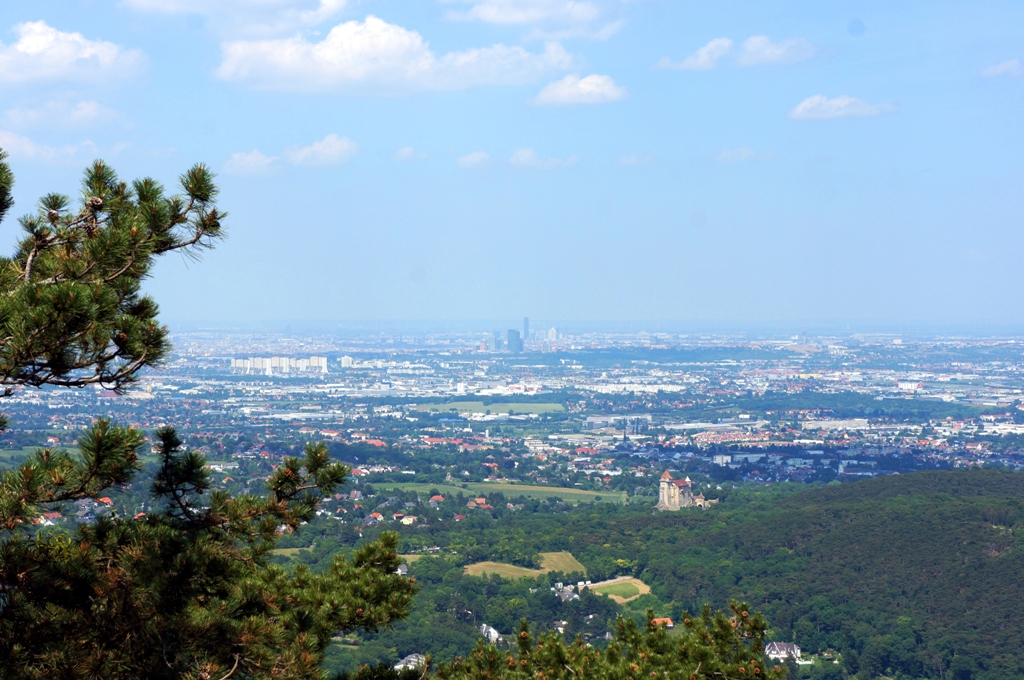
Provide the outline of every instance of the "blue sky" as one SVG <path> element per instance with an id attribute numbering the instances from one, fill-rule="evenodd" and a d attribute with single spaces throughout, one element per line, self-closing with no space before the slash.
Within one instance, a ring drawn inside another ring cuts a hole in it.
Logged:
<path id="1" fill-rule="evenodd" d="M 0 0 L 0 139 L 18 176 L 16 214 L 48 190 L 75 193 L 82 168 L 96 156 L 111 162 L 124 177 L 153 176 L 168 184 L 190 164 L 202 160 L 218 172 L 231 236 L 200 263 L 164 261 L 148 286 L 169 319 L 214 322 L 383 319 L 665 320 L 690 323 L 1022 325 L 1024 277 L 1024 4 L 1017 2 L 698 2 L 659 0 L 139 0 L 29 3 Z M 0 236 L 12 245 L 18 228 L 8 219 Z"/>

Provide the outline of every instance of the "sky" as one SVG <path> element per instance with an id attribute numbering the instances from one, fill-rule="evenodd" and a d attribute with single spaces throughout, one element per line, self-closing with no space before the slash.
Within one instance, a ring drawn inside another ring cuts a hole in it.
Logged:
<path id="1" fill-rule="evenodd" d="M 0 228 L 0 241 L 11 252 L 19 229 L 13 217 L 31 211 L 39 196 L 54 191 L 76 195 L 83 168 L 98 157 L 129 179 L 150 175 L 172 188 L 179 174 L 198 161 L 217 172 L 229 236 L 198 263 L 175 256 L 160 263 L 146 286 L 168 321 L 231 324 L 299 321 L 533 319 L 543 322 L 604 321 L 747 325 L 870 324 L 1024 328 L 1024 2 L 762 2 L 662 0 L 76 0 L 31 3 L 0 0 L 0 142 L 17 177 L 15 210 Z"/>

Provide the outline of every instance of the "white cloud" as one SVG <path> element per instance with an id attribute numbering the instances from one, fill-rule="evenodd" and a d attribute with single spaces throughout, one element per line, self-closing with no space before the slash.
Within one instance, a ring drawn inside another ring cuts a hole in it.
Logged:
<path id="1" fill-rule="evenodd" d="M 536 28 L 526 36 L 526 40 L 557 41 L 580 38 L 594 39 L 603 41 L 607 40 L 617 33 L 625 24 L 625 20 L 619 19 L 599 26 L 591 25 L 582 25 L 552 30 Z"/>
<path id="2" fill-rule="evenodd" d="M 1003 76 L 1012 77 L 1019 77 L 1024 76 L 1024 67 L 1018 59 L 1012 59 L 987 67 L 980 72 L 981 77 L 989 78 Z"/>
<path id="3" fill-rule="evenodd" d="M 897 108 L 890 104 L 870 104 L 861 99 L 843 95 L 832 98 L 820 94 L 809 97 L 801 102 L 790 112 L 789 117 L 796 120 L 819 120 L 852 117 L 870 117 L 893 111 Z"/>
<path id="4" fill-rule="evenodd" d="M 303 26 L 313 26 L 335 16 L 347 7 L 348 0 L 125 0 L 126 4 L 136 10 L 176 14 L 196 14 L 211 18 L 219 28 L 228 32 L 238 32 L 250 34 L 270 34 L 290 30 Z"/>
<path id="5" fill-rule="evenodd" d="M 321 42 L 311 42 L 300 36 L 283 39 L 226 42 L 222 45 L 223 61 L 216 73 L 221 79 L 246 82 L 258 87 L 289 90 L 328 90 L 361 84 L 404 89 L 431 90 L 458 89 L 485 84 L 529 83 L 550 70 L 568 68 L 572 62 L 570 55 L 557 43 L 549 43 L 542 54 L 534 54 L 522 48 L 498 44 L 488 48 L 476 48 L 437 56 L 418 33 L 369 15 L 364 22 L 350 21 L 335 26 Z"/>
<path id="6" fill-rule="evenodd" d="M 231 158 L 224 166 L 224 171 L 229 174 L 245 175 L 246 174 L 257 174 L 267 171 L 276 159 L 276 157 L 270 157 L 257 150 L 249 152 L 241 152 L 232 154 Z"/>
<path id="7" fill-rule="evenodd" d="M 509 159 L 509 163 L 517 167 L 530 168 L 562 168 L 574 165 L 578 162 L 577 156 L 570 156 L 564 159 L 554 158 L 542 158 L 531 148 L 522 148 L 515 151 Z"/>
<path id="8" fill-rule="evenodd" d="M 406 161 L 414 159 L 423 159 L 427 158 L 427 152 L 419 152 L 412 146 L 403 146 L 394 153 L 393 158 L 398 161 Z"/>
<path id="9" fill-rule="evenodd" d="M 538 166 L 542 163 L 536 152 L 530 148 L 522 148 L 515 151 L 508 161 L 513 165 L 524 167 L 533 167 Z"/>
<path id="10" fill-rule="evenodd" d="M 303 23 L 315 25 L 335 15 L 347 6 L 347 0 L 320 0 L 319 6 L 314 9 L 302 11 L 298 11 L 298 18 Z"/>
<path id="11" fill-rule="evenodd" d="M 622 19 L 606 20 L 599 3 L 588 0 L 440 0 L 449 4 L 469 5 L 469 9 L 448 12 L 447 17 L 451 19 L 503 25 L 533 25 L 533 30 L 526 36 L 526 40 L 560 41 L 580 38 L 606 40 L 619 31 L 626 22 Z"/>
<path id="12" fill-rule="evenodd" d="M 282 155 L 285 161 L 293 165 L 327 165 L 348 162 L 359 150 L 359 145 L 351 139 L 332 133 L 308 146 L 292 146 L 285 150 Z M 231 159 L 224 165 L 224 170 L 230 174 L 258 174 L 266 171 L 280 159 L 276 156 L 268 156 L 257 149 L 250 152 L 233 153 Z"/>
<path id="13" fill-rule="evenodd" d="M 468 168 L 481 166 L 489 162 L 491 159 L 491 155 L 483 151 L 476 151 L 457 158 L 455 163 L 459 166 Z"/>
<path id="14" fill-rule="evenodd" d="M 544 87 L 534 100 L 537 105 L 593 104 L 610 102 L 620 100 L 626 95 L 626 91 L 615 83 L 610 76 L 593 74 L 582 78 L 575 75 L 569 75 L 562 79 L 551 83 Z"/>
<path id="15" fill-rule="evenodd" d="M 681 62 L 674 62 L 667 57 L 662 58 L 656 65 L 657 68 L 681 70 L 707 70 L 715 68 L 718 61 L 732 50 L 733 41 L 725 37 L 712 40 Z"/>
<path id="16" fill-rule="evenodd" d="M 331 132 L 325 138 L 305 147 L 293 147 L 285 151 L 284 155 L 288 162 L 297 165 L 323 165 L 346 162 L 358 152 L 359 145 L 347 137 L 341 137 Z"/>
<path id="17" fill-rule="evenodd" d="M 813 56 L 817 50 L 811 43 L 802 38 L 785 40 L 773 44 L 767 36 L 752 36 L 743 43 L 737 62 L 743 65 L 753 65 L 773 63 L 786 64 L 798 62 Z"/>
<path id="18" fill-rule="evenodd" d="M 111 42 L 89 40 L 79 33 L 61 32 L 42 21 L 21 23 L 13 26 L 19 40 L 9 45 L 0 44 L 0 82 L 11 84 L 46 80 L 67 79 L 92 81 L 124 78 L 137 74 L 146 63 L 144 55 L 138 50 L 126 50 Z"/>
<path id="19" fill-rule="evenodd" d="M 67 127 L 88 125 L 113 119 L 116 114 L 113 110 L 101 105 L 94 101 L 83 101 L 73 102 L 66 100 L 52 100 L 38 107 L 10 109 L 4 113 L 4 119 L 8 125 L 18 128 L 25 128 L 43 126 L 62 126 Z"/>
<path id="20" fill-rule="evenodd" d="M 73 161 L 81 154 L 95 155 L 97 148 L 92 142 L 87 141 L 74 145 L 66 145 L 62 147 L 55 147 L 39 144 L 27 137 L 7 131 L 0 130 L 0 147 L 9 153 L 13 158 L 50 163 L 60 163 Z"/>
<path id="21" fill-rule="evenodd" d="M 474 20 L 496 24 L 534 24 L 548 22 L 554 22 L 572 24 L 588 23 L 596 20 L 602 14 L 599 8 L 594 2 L 573 0 L 468 0 L 471 7 L 465 12 L 449 12 L 448 16 L 453 19 Z"/>
<path id="22" fill-rule="evenodd" d="M 634 166 L 645 165 L 653 162 L 654 158 L 652 155 L 639 156 L 634 154 L 627 154 L 618 158 L 617 161 L 620 165 L 627 166 Z"/>
<path id="23" fill-rule="evenodd" d="M 754 159 L 757 155 L 754 149 L 750 147 L 744 147 L 736 149 L 723 151 L 717 156 L 716 160 L 723 162 L 739 162 L 748 161 Z"/>

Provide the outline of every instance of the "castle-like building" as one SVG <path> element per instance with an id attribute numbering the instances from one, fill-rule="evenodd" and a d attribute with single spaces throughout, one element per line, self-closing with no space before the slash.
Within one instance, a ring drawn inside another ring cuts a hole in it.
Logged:
<path id="1" fill-rule="evenodd" d="M 701 494 L 693 495 L 691 482 L 688 477 L 683 480 L 674 480 L 667 470 L 660 479 L 659 500 L 655 509 L 662 511 L 676 511 L 683 508 L 696 507 L 706 509 L 713 503 L 717 503 L 718 499 L 707 499 Z"/>

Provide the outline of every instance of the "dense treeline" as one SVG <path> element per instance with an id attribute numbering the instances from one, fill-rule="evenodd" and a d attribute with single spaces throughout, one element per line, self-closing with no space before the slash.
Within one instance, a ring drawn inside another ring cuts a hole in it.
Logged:
<path id="1" fill-rule="evenodd" d="M 500 614 L 501 606 L 523 596 L 520 590 L 539 587 L 531 581 L 489 581 L 461 575 L 461 565 L 486 558 L 534 565 L 537 552 L 571 550 L 594 581 L 621 575 L 638 576 L 654 590 L 625 611 L 628 616 L 647 606 L 674 618 L 703 606 L 724 607 L 731 600 L 747 600 L 768 616 L 774 639 L 798 643 L 809 655 L 833 649 L 843 662 L 834 670 L 860 677 L 947 678 L 986 680 L 1024 677 L 1024 631 L 1017 610 L 1024 596 L 1024 474 L 990 470 L 957 470 L 892 476 L 795 492 L 792 486 L 720 491 L 725 501 L 711 511 L 650 514 L 650 509 L 599 503 L 572 508 L 552 502 L 545 512 L 508 512 L 497 521 L 481 514 L 466 521 L 403 530 L 403 551 L 436 544 L 451 555 L 444 559 L 422 559 L 412 567 L 415 576 L 423 569 L 424 591 L 408 626 L 426 632 L 416 642 L 429 650 L 433 634 L 449 636 L 454 629 L 430 618 L 443 609 L 433 592 L 461 593 L 475 602 L 465 609 L 486 613 L 489 625 L 510 625 L 521 612 L 543 627 L 570 611 L 551 597 L 550 612 L 526 596 L 524 608 Z M 401 627 L 374 639 L 397 654 L 400 639 L 410 639 Z M 616 607 L 601 598 L 589 598 L 610 606 L 599 613 L 606 620 Z"/>
<path id="2" fill-rule="evenodd" d="M 718 528 L 688 540 L 680 551 L 651 551 L 647 571 L 660 597 L 687 604 L 706 601 L 714 603 L 738 596 L 747 597 L 763 608 L 778 633 L 812 651 L 831 647 L 845 651 L 845 667 L 872 677 L 897 671 L 911 677 L 943 677 L 952 670 L 954 677 L 1005 678 L 1024 676 L 1024 632 L 1017 609 L 1024 596 L 1024 558 L 1019 536 L 1024 528 L 1024 474 L 973 470 L 950 472 L 925 472 L 809 491 L 782 500 L 771 517 Z"/>

